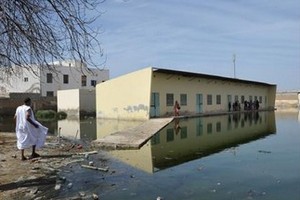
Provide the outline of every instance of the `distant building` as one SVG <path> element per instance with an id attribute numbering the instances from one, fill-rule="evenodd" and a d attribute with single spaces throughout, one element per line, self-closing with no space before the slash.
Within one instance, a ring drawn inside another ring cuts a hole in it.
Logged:
<path id="1" fill-rule="evenodd" d="M 147 119 L 157 117 L 172 116 L 174 112 L 173 109 L 175 101 L 178 101 L 180 105 L 180 115 L 195 115 L 201 113 L 224 112 L 229 111 L 229 104 L 233 110 L 232 104 L 236 102 L 240 105 L 240 110 L 243 110 L 245 102 L 259 102 L 259 109 L 274 109 L 276 90 L 276 85 L 259 82 L 195 73 L 156 68 L 150 67 L 98 84 L 96 88 L 96 113 L 98 118 L 133 119 Z"/>
<path id="2" fill-rule="evenodd" d="M 31 67 L 35 73 L 34 73 L 25 69 L 29 67 L 24 66 L 21 67 L 17 66 L 13 67 L 14 74 L 9 75 L 4 72 L 0 72 L 0 97 L 8 97 L 10 93 L 38 93 L 42 96 L 57 96 L 57 90 L 74 89 L 94 89 L 97 83 L 103 82 L 109 79 L 109 70 L 105 69 L 87 68 L 87 65 L 82 63 L 79 61 L 59 61 L 53 63 L 51 67 L 52 67 L 56 70 L 55 72 L 51 71 L 46 67 L 42 68 L 32 65 Z"/>
<path id="3" fill-rule="evenodd" d="M 292 92 L 279 92 L 276 94 L 276 98 L 275 105 L 278 110 L 293 109 L 295 109 L 300 108 L 300 92 L 290 91 Z"/>
<path id="4" fill-rule="evenodd" d="M 297 93 L 298 99 L 298 107 L 300 110 L 300 92 Z"/>

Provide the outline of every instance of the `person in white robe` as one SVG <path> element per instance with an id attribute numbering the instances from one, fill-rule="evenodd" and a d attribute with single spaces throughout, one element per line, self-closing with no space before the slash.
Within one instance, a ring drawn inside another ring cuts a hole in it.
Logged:
<path id="1" fill-rule="evenodd" d="M 21 150 L 21 159 L 23 160 L 27 160 L 27 159 L 24 154 L 24 149 L 26 149 L 32 147 L 32 153 L 30 157 L 28 158 L 35 158 L 40 156 L 40 155 L 36 153 L 36 149 L 43 147 L 45 143 L 47 132 L 48 134 L 48 128 L 44 126 L 37 121 L 34 116 L 34 114 L 30 106 L 31 106 L 31 100 L 30 98 L 26 98 L 23 105 L 19 106 L 16 110 L 15 116 L 16 122 L 17 149 Z"/>

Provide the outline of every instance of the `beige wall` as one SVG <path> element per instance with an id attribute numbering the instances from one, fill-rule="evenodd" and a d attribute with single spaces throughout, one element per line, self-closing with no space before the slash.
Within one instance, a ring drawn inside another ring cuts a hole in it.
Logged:
<path id="1" fill-rule="evenodd" d="M 242 108 L 245 106 L 242 103 L 242 95 L 245 101 L 250 101 L 250 95 L 253 102 L 256 98 L 260 101 L 260 109 L 265 109 L 274 108 L 276 88 L 276 85 L 271 85 L 247 81 L 229 79 L 211 76 L 211 77 L 204 75 L 200 77 L 196 74 L 189 74 L 189 76 L 183 73 L 178 73 L 170 71 L 170 73 L 162 73 L 151 68 L 146 68 L 105 82 L 97 85 L 96 90 L 96 102 L 97 118 L 104 118 L 127 119 L 148 119 L 151 117 L 161 117 L 173 115 L 173 106 L 176 100 L 180 102 L 180 98 L 181 94 L 186 94 L 187 98 L 187 105 L 181 105 L 180 115 L 189 115 L 198 113 L 217 112 L 221 112 L 228 111 L 228 95 L 231 95 L 231 105 L 237 96 Z M 200 110 L 197 105 L 198 102 L 196 96 L 197 94 L 201 94 L 203 103 Z M 167 94 L 174 94 L 173 103 L 167 106 Z M 208 106 L 207 99 L 208 94 L 212 96 L 212 104 Z M 217 105 L 217 95 L 221 95 L 221 103 Z"/>
<path id="2" fill-rule="evenodd" d="M 150 90 L 150 88 L 152 70 L 151 68 L 147 68 L 107 81 L 96 85 L 96 102 L 97 118 L 109 118 L 120 119 L 124 118 L 131 119 L 149 119 Z"/>
<path id="3" fill-rule="evenodd" d="M 73 89 L 69 90 L 58 90 L 57 93 L 57 108 L 58 112 L 61 111 L 65 112 L 69 115 L 67 116 L 75 116 L 79 117 L 79 89 Z"/>
<path id="4" fill-rule="evenodd" d="M 91 112 L 96 112 L 96 104 L 95 89 L 81 89 L 80 92 L 80 110 L 84 112 L 93 113 Z"/>
<path id="5" fill-rule="evenodd" d="M 126 120 L 108 119 L 98 119 L 96 120 L 97 126 L 97 139 L 99 139 L 111 134 L 114 133 L 121 131 L 124 131 L 138 126 L 144 122 L 143 120 Z"/>
<path id="6" fill-rule="evenodd" d="M 66 112 L 68 115 L 68 117 L 79 117 L 81 113 L 79 112 L 89 114 L 87 113 L 92 113 L 96 111 L 95 98 L 95 90 L 93 89 L 71 89 L 69 90 L 58 90 L 57 93 L 57 110 Z"/>
<path id="7" fill-rule="evenodd" d="M 153 173 L 154 169 L 153 168 L 153 159 L 151 149 L 151 144 L 152 143 L 148 142 L 140 149 L 136 150 L 118 150 L 110 151 L 109 153 L 114 157 L 136 168 L 144 171 L 149 173 Z"/>
<path id="8" fill-rule="evenodd" d="M 180 114 L 188 113 L 190 114 L 197 113 L 196 104 L 196 94 L 203 94 L 203 101 L 202 112 L 211 112 L 228 111 L 228 95 L 231 95 L 232 100 L 231 102 L 232 104 L 237 94 L 240 104 L 241 102 L 241 96 L 244 96 L 245 100 L 249 101 L 249 96 L 251 96 L 254 101 L 256 95 L 257 98 L 262 97 L 262 101 L 260 104 L 260 108 L 267 108 L 271 106 L 275 107 L 274 106 L 276 86 L 266 86 L 262 85 L 238 82 L 233 82 L 226 80 L 220 80 L 203 78 L 191 77 L 186 77 L 179 75 L 172 75 L 154 72 L 153 75 L 152 92 L 158 92 L 160 97 L 160 114 L 161 116 L 173 114 L 173 106 L 167 106 L 166 97 L 167 93 L 171 93 L 174 94 L 174 101 L 177 100 L 180 102 L 180 94 L 187 94 L 187 106 L 181 106 Z M 207 95 L 212 95 L 212 105 L 207 105 Z M 216 105 L 216 95 L 221 95 L 221 104 Z M 242 109 L 243 107 L 242 103 L 241 105 Z"/>

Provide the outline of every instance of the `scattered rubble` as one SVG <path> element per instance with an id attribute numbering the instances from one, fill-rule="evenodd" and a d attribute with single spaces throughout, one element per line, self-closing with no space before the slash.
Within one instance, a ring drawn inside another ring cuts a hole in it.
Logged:
<path id="1" fill-rule="evenodd" d="M 90 145 L 86 144 L 79 144 L 79 141 L 72 141 L 65 138 L 58 138 L 54 136 L 47 136 L 47 142 L 44 148 L 38 151 L 41 157 L 31 160 L 21 161 L 19 151 L 16 147 L 16 141 L 15 134 L 11 133 L 0 133 L 1 148 L 0 149 L 0 164 L 1 168 L 0 173 L 1 178 L 0 183 L 0 199 L 47 199 L 48 194 L 51 189 L 53 193 L 66 189 L 71 190 L 74 185 L 65 178 L 58 175 L 62 168 L 77 163 L 84 168 L 97 170 L 108 173 L 109 167 L 95 167 L 100 164 L 94 161 L 93 162 L 91 155 L 98 154 L 98 151 L 94 151 Z M 82 190 L 75 199 L 79 197 L 85 197 L 82 199 L 99 199 L 98 194 L 88 194 L 83 191 Z M 32 149 L 25 149 L 25 155 L 30 153 Z M 88 162 L 88 166 L 84 164 Z M 55 196 L 55 194 L 50 195 Z"/>

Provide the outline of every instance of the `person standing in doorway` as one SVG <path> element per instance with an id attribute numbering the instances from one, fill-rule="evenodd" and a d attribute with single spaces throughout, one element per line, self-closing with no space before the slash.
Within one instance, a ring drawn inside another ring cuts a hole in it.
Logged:
<path id="1" fill-rule="evenodd" d="M 32 147 L 32 153 L 30 157 L 29 156 L 30 159 L 35 158 L 40 156 L 40 155 L 36 153 L 36 148 L 40 148 L 43 147 L 45 142 L 48 129 L 35 120 L 34 114 L 31 108 L 31 103 L 32 103 L 30 98 L 26 98 L 23 105 L 19 106 L 16 110 L 15 116 L 14 117 L 16 121 L 16 125 L 17 147 L 20 151 L 21 149 L 21 160 L 27 160 L 27 156 L 26 158 L 24 154 L 24 149 L 26 149 Z"/>

